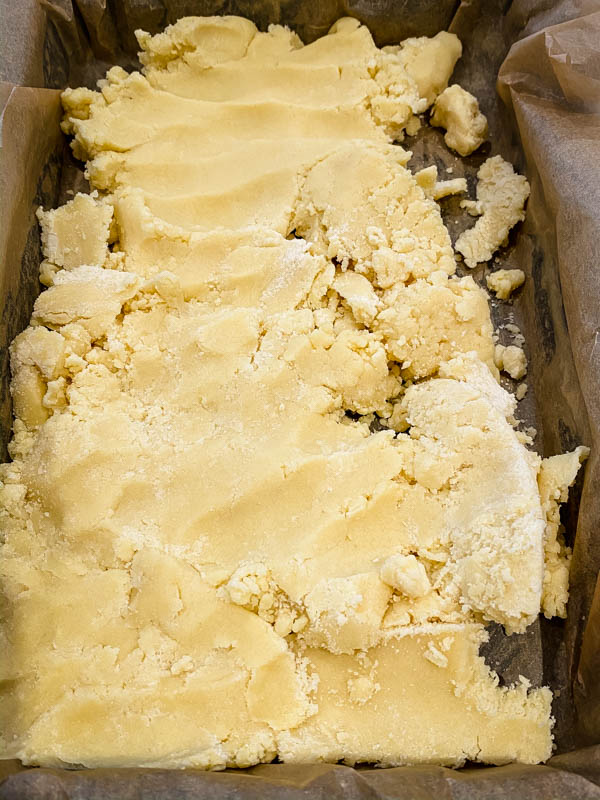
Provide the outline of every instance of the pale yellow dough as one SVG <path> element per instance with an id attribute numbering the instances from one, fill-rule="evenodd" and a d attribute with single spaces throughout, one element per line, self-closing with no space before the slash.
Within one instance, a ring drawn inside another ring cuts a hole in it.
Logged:
<path id="1" fill-rule="evenodd" d="M 488 132 L 487 118 L 480 112 L 476 98 L 457 84 L 453 84 L 444 90 L 437 98 L 434 105 L 430 124 L 447 129 L 444 140 L 448 147 L 455 150 L 462 156 L 467 156 L 479 147 L 486 140 Z"/>
<path id="2" fill-rule="evenodd" d="M 495 347 L 495 352 L 494 357 L 497 368 L 502 371 L 506 372 L 509 376 L 515 380 L 520 380 L 527 374 L 527 359 L 523 349 L 514 345 L 505 346 L 498 343 Z"/>
<path id="3" fill-rule="evenodd" d="M 521 286 L 522 286 L 525 280 L 525 275 L 523 271 L 519 269 L 501 269 L 492 273 L 486 277 L 486 282 L 489 289 L 493 291 L 499 299 L 508 300 L 513 292 Z"/>
<path id="4" fill-rule="evenodd" d="M 477 172 L 477 201 L 463 200 L 461 204 L 471 215 L 480 217 L 473 227 L 463 232 L 459 237 L 455 245 L 456 249 L 463 257 L 467 267 L 473 268 L 479 263 L 489 260 L 498 248 L 507 244 L 509 233 L 512 227 L 525 218 L 524 206 L 530 191 L 529 183 L 524 176 L 515 173 L 513 167 L 500 156 L 494 156 L 486 160 Z"/>
<path id="5" fill-rule="evenodd" d="M 434 198 L 465 189 L 464 180 L 441 183 L 430 169 L 414 177 L 406 167 L 410 154 L 392 143 L 444 90 L 462 46 L 447 32 L 378 51 L 365 27 L 347 18 L 309 47 L 279 25 L 262 34 L 247 19 L 185 18 L 155 37 L 138 32 L 144 74 L 111 69 L 99 92 L 66 90 L 64 126 L 97 194 L 76 197 L 57 211 L 40 211 L 46 289 L 36 301 L 30 326 L 11 345 L 15 421 L 10 464 L 0 466 L 1 570 L 6 607 L 0 652 L 0 739 L 3 755 L 42 765 L 243 767 L 269 760 L 460 764 L 466 760 L 542 762 L 551 753 L 550 691 L 521 683 L 502 688 L 477 653 L 489 619 L 521 633 L 541 612 L 565 614 L 569 552 L 560 541 L 558 511 L 585 451 L 544 461 L 524 447 L 514 427 L 515 400 L 499 386 L 487 297 L 471 278 L 456 278 L 452 247 Z M 481 209 L 499 238 L 498 212 L 480 191 Z"/>

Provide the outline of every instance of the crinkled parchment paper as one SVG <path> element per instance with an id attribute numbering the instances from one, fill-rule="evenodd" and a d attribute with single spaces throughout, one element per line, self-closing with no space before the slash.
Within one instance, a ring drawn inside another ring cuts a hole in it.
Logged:
<path id="1" fill-rule="evenodd" d="M 514 233 L 494 267 L 519 267 L 527 273 L 526 285 L 510 305 L 492 300 L 492 316 L 503 344 L 512 341 L 506 323 L 516 323 L 526 336 L 529 393 L 517 411 L 523 425 L 537 428 L 536 448 L 546 456 L 587 443 L 593 451 L 562 518 L 574 549 L 568 620 L 541 620 L 522 636 L 506 637 L 500 628 L 493 628 L 484 655 L 506 683 L 522 675 L 553 688 L 557 753 L 546 766 L 467 767 L 457 771 L 439 767 L 360 769 L 331 765 L 264 765 L 240 772 L 206 773 L 197 771 L 24 769 L 15 762 L 0 761 L 0 799 L 43 798 L 99 800 L 201 798 L 367 798 L 371 800 L 449 798 L 600 798 L 600 588 L 596 590 L 600 548 L 600 0 L 464 0 L 458 5 L 452 0 L 314 0 L 41 0 L 20 0 L 0 28 L 0 62 L 9 83 L 0 84 L 2 119 L 0 161 L 0 303 L 2 307 L 0 378 L 0 432 L 4 457 L 11 425 L 7 345 L 26 325 L 38 290 L 39 238 L 34 213 L 39 203 L 52 208 L 84 184 L 80 166 L 73 161 L 58 128 L 60 113 L 59 88 L 93 83 L 113 63 L 136 67 L 135 28 L 156 32 L 185 14 L 237 13 L 251 18 L 262 28 L 273 21 L 290 25 L 307 42 L 325 33 L 338 16 L 353 15 L 368 25 L 379 45 L 448 28 L 460 36 L 465 50 L 452 79 L 477 95 L 490 123 L 491 141 L 467 159 L 459 159 L 444 146 L 441 130 L 425 127 L 404 145 L 413 151 L 412 168 L 430 164 L 453 168 L 453 177 L 466 176 L 472 194 L 477 168 L 491 154 L 500 153 L 528 175 L 532 188 L 526 223 Z M 460 211 L 457 197 L 442 201 L 442 212 L 453 239 L 472 222 Z M 482 283 L 489 267 L 479 266 L 473 276 Z"/>

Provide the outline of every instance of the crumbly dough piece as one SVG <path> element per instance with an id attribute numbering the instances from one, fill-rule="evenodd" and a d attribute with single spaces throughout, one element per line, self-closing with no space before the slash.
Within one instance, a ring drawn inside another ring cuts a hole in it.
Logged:
<path id="1" fill-rule="evenodd" d="M 486 160 L 478 172 L 477 201 L 463 200 L 461 204 L 470 214 L 480 216 L 475 225 L 460 235 L 455 246 L 456 250 L 463 255 L 466 266 L 473 268 L 479 263 L 489 260 L 497 249 L 507 243 L 510 229 L 525 217 L 524 206 L 530 191 L 529 185 L 525 177 L 515 173 L 513 167 L 500 156 L 495 156 Z"/>
<path id="2" fill-rule="evenodd" d="M 527 393 L 528 387 L 527 383 L 523 382 L 518 385 L 515 394 L 517 400 L 519 401 L 523 400 Z"/>
<path id="3" fill-rule="evenodd" d="M 504 300 L 508 300 L 513 292 L 521 286 L 522 286 L 525 280 L 525 275 L 523 271 L 519 269 L 500 269 L 486 277 L 486 282 L 489 289 L 495 292 L 498 298 Z"/>
<path id="4" fill-rule="evenodd" d="M 428 594 L 431 589 L 431 585 L 424 566 L 413 554 L 406 555 L 395 554 L 385 561 L 380 571 L 381 580 L 385 583 L 408 597 L 420 597 Z"/>
<path id="5" fill-rule="evenodd" d="M 94 195 L 78 194 L 72 201 L 57 209 L 45 212 L 40 209 L 37 214 L 41 227 L 42 244 L 47 259 L 56 266 L 68 269 L 85 264 L 96 266 L 102 266 L 107 258 L 110 227 L 113 213 L 112 206 Z"/>
<path id="6" fill-rule="evenodd" d="M 554 456 L 544 460 L 538 475 L 538 481 L 543 508 L 547 519 L 545 541 L 545 567 L 542 598 L 542 610 L 547 619 L 555 616 L 566 617 L 566 605 L 568 597 L 570 555 L 570 548 L 566 546 L 560 534 L 560 526 L 559 505 L 568 497 L 568 489 L 574 482 L 581 464 L 590 453 L 588 448 L 581 446 L 571 453 Z"/>
<path id="7" fill-rule="evenodd" d="M 485 295 L 469 276 L 459 279 L 449 279 L 442 273 L 434 285 L 420 278 L 407 286 L 399 285 L 382 292 L 382 309 L 373 323 L 373 329 L 381 334 L 389 356 L 399 364 L 402 376 L 409 379 L 422 378 L 436 373 L 442 363 L 460 352 L 466 353 L 474 351 L 493 373 L 497 374 L 494 362 L 494 350 L 489 312 Z"/>
<path id="8" fill-rule="evenodd" d="M 433 197 L 445 190 L 430 170 L 415 177 L 406 169 L 408 153 L 389 144 L 444 90 L 461 47 L 455 36 L 444 33 L 378 51 L 366 29 L 353 20 L 339 20 L 327 36 L 306 47 L 284 27 L 260 34 L 247 19 L 186 18 L 155 37 L 139 33 L 145 76 L 112 68 L 98 93 L 80 89 L 64 92 L 65 122 L 98 196 L 79 196 L 59 210 L 41 213 L 48 288 L 36 301 L 31 325 L 11 346 L 15 421 L 10 464 L 0 466 L 0 516 L 4 533 L 0 567 L 8 608 L 0 654 L 0 742 L 5 755 L 45 765 L 242 767 L 274 759 L 460 764 L 466 759 L 543 761 L 551 751 L 550 694 L 524 683 L 502 688 L 477 654 L 487 619 L 519 632 L 563 594 L 567 551 L 555 548 L 556 508 L 577 465 L 556 470 L 525 449 L 514 425 L 515 400 L 498 384 L 487 298 L 470 278 L 456 279 L 452 248 Z"/>
<path id="9" fill-rule="evenodd" d="M 524 350 L 520 347 L 513 345 L 506 346 L 499 344 L 495 346 L 494 355 L 495 364 L 499 370 L 506 372 L 509 376 L 515 380 L 520 380 L 527 374 L 527 359 Z"/>
<path id="10" fill-rule="evenodd" d="M 78 193 L 75 198 L 59 208 L 47 211 L 38 208 L 37 216 L 40 224 L 42 245 L 45 257 L 40 269 L 40 280 L 47 286 L 52 285 L 56 273 L 60 268 L 69 269 L 83 265 L 117 267 L 117 258 L 109 251 L 109 244 L 112 240 L 113 205 L 103 198 L 99 198 L 97 191 L 89 195 Z"/>
<path id="11" fill-rule="evenodd" d="M 435 101 L 431 118 L 431 125 L 445 128 L 447 132 L 444 136 L 444 140 L 448 147 L 454 150 L 464 157 L 472 153 L 486 140 L 488 133 L 488 126 L 486 117 L 480 112 L 478 103 L 476 98 L 457 84 L 453 84 L 440 93 Z"/>
<path id="12" fill-rule="evenodd" d="M 451 195 L 466 192 L 467 188 L 467 183 L 465 178 L 457 178 L 439 182 L 437 168 L 434 164 L 430 166 L 422 169 L 415 174 L 416 182 L 421 186 L 428 197 L 438 200 Z"/>

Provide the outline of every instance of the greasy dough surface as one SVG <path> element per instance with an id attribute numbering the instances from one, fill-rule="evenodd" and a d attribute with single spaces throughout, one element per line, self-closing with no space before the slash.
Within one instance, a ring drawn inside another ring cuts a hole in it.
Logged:
<path id="1" fill-rule="evenodd" d="M 185 18 L 155 37 L 139 32 L 144 75 L 112 68 L 98 93 L 81 88 L 64 92 L 65 123 L 95 191 L 53 211 L 39 211 L 45 259 L 40 274 L 48 288 L 37 299 L 30 326 L 11 345 L 15 421 L 11 464 L 0 467 L 3 543 L 0 559 L 5 606 L 0 663 L 0 739 L 4 753 L 34 764 L 132 765 L 221 768 L 273 760 L 460 764 L 467 758 L 496 763 L 545 760 L 551 752 L 550 691 L 520 684 L 502 688 L 477 653 L 488 620 L 522 633 L 540 612 L 565 614 L 569 551 L 559 540 L 559 509 L 585 450 L 544 462 L 526 448 L 514 425 L 515 400 L 499 386 L 487 297 L 470 277 L 458 278 L 449 237 L 433 197 L 464 190 L 464 182 L 438 183 L 434 168 L 413 176 L 406 166 L 410 154 L 392 143 L 444 90 L 462 46 L 447 32 L 378 51 L 366 28 L 347 18 L 307 48 L 283 27 L 260 33 L 247 19 Z M 483 193 L 482 220 L 495 217 Z"/>

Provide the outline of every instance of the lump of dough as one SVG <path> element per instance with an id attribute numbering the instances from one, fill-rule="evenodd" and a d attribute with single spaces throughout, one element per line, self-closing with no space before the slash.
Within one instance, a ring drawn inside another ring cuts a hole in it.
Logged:
<path id="1" fill-rule="evenodd" d="M 447 88 L 436 98 L 433 108 L 433 113 L 430 120 L 432 125 L 446 129 L 444 140 L 448 147 L 456 151 L 462 156 L 467 156 L 475 150 L 486 140 L 488 132 L 487 118 L 480 112 L 476 98 L 457 84 L 453 84 Z"/>
<path id="2" fill-rule="evenodd" d="M 56 274 L 54 285 L 40 294 L 34 305 L 33 319 L 50 327 L 59 327 L 69 323 L 78 322 L 89 331 L 94 339 L 104 335 L 121 310 L 125 302 L 133 297 L 138 289 L 139 279 L 136 275 L 104 269 L 96 266 L 81 266 L 69 271 L 61 271 Z"/>
<path id="3" fill-rule="evenodd" d="M 460 353 L 475 351 L 483 363 L 495 373 L 492 331 L 487 300 L 484 293 L 469 276 L 461 279 L 449 278 L 443 274 L 435 285 L 420 279 L 407 286 L 401 284 L 382 293 L 382 308 L 373 324 L 374 330 L 382 333 L 387 351 L 400 364 L 403 376 L 411 378 L 421 378 L 435 373 L 441 363 Z"/>
<path id="4" fill-rule="evenodd" d="M 422 188 L 428 197 L 437 200 L 447 196 L 464 192 L 467 190 L 467 183 L 465 178 L 459 178 L 443 181 L 438 181 L 438 174 L 436 165 L 431 165 L 415 173 L 415 179 Z"/>
<path id="5" fill-rule="evenodd" d="M 58 333 L 40 326 L 28 328 L 16 337 L 11 346 L 11 367 L 14 372 L 26 365 L 36 367 L 46 380 L 53 380 L 62 373 L 65 357 L 65 339 Z"/>
<path id="6" fill-rule="evenodd" d="M 451 597 L 453 592 L 476 613 L 499 622 L 509 631 L 523 631 L 539 614 L 543 573 L 542 543 L 544 520 L 537 483 L 538 462 L 525 450 L 505 413 L 516 401 L 511 397 L 506 405 L 491 403 L 489 397 L 491 376 L 485 367 L 469 370 L 469 359 L 459 359 L 454 368 L 464 372 L 462 382 L 445 378 L 433 379 L 409 387 L 401 400 L 410 429 L 409 437 L 416 442 L 412 468 L 415 479 L 433 492 L 451 487 L 444 513 L 450 537 L 450 553 L 442 572 L 448 580 L 445 590 Z M 467 491 L 469 499 L 461 501 L 462 491 Z"/>
<path id="7" fill-rule="evenodd" d="M 15 415 L 29 427 L 37 426 L 46 420 L 49 415 L 49 404 L 45 398 L 49 382 L 55 382 L 64 372 L 66 352 L 66 342 L 61 334 L 41 326 L 27 328 L 13 341 L 10 348 L 11 370 L 13 377 L 11 389 Z"/>
<path id="8" fill-rule="evenodd" d="M 18 365 L 11 360 L 11 367 L 13 374 L 11 385 L 11 394 L 15 418 L 19 420 L 28 428 L 32 428 L 42 424 L 49 417 L 49 411 L 44 405 L 43 401 L 47 388 L 47 383 L 38 369 L 31 365 L 24 364 Z"/>
<path id="9" fill-rule="evenodd" d="M 423 564 L 412 554 L 408 555 L 397 554 L 390 557 L 385 561 L 380 570 L 381 580 L 385 583 L 408 597 L 420 597 L 426 594 L 432 588 Z"/>
<path id="10" fill-rule="evenodd" d="M 489 260 L 497 249 L 507 243 L 509 230 L 525 217 L 524 206 L 530 191 L 529 184 L 525 177 L 515 173 L 513 167 L 500 156 L 495 156 L 486 160 L 477 173 L 477 201 L 462 201 L 460 205 L 474 215 L 481 215 L 473 227 L 463 232 L 459 237 L 455 246 L 456 250 L 463 255 L 466 266 L 473 268 L 479 263 Z"/>
<path id="11" fill-rule="evenodd" d="M 442 181 L 438 181 L 433 188 L 432 195 L 434 200 L 438 200 L 448 196 L 461 193 L 466 192 L 467 188 L 466 178 L 456 178 L 450 180 Z"/>
<path id="12" fill-rule="evenodd" d="M 489 289 L 495 292 L 498 298 L 504 300 L 508 300 L 512 293 L 521 286 L 522 286 L 525 280 L 525 275 L 523 271 L 519 269 L 502 269 L 494 272 L 486 277 L 486 282 Z"/>
<path id="13" fill-rule="evenodd" d="M 438 373 L 439 377 L 450 378 L 468 383 L 477 387 L 477 391 L 508 420 L 512 419 L 516 408 L 516 404 L 514 396 L 502 388 L 497 381 L 498 373 L 487 364 L 474 352 L 466 352 L 440 364 Z"/>
<path id="14" fill-rule="evenodd" d="M 68 269 L 86 265 L 102 267 L 109 253 L 108 248 L 113 211 L 112 204 L 96 196 L 78 193 L 73 199 L 57 209 L 45 211 L 41 208 L 36 211 L 41 228 L 42 247 L 45 258 L 54 265 Z"/>
<path id="15" fill-rule="evenodd" d="M 410 77 L 415 81 L 421 97 L 425 98 L 428 107 L 446 87 L 455 65 L 462 53 L 462 44 L 456 35 L 442 30 L 432 38 L 422 37 L 411 38 L 403 41 L 400 46 L 399 53 L 400 60 Z"/>
<path id="16" fill-rule="evenodd" d="M 527 393 L 528 387 L 527 383 L 520 383 L 517 387 L 515 394 L 516 399 L 519 401 L 523 400 Z"/>
<path id="17" fill-rule="evenodd" d="M 494 360 L 497 367 L 506 373 L 515 380 L 520 380 L 526 375 L 527 369 L 527 359 L 523 349 L 514 345 L 506 346 L 499 344 L 495 346 L 494 355 Z"/>
<path id="18" fill-rule="evenodd" d="M 320 342 L 318 337 L 298 336 L 284 354 L 284 358 L 290 362 L 304 382 L 315 385 L 319 383 L 339 396 L 343 408 L 361 414 L 385 410 L 387 401 L 399 393 L 398 379 L 389 371 L 387 354 L 383 345 L 372 332 L 357 330 L 342 330 L 331 342 L 327 339 Z"/>
<path id="19" fill-rule="evenodd" d="M 559 505 L 568 499 L 568 489 L 574 482 L 582 463 L 590 453 L 588 448 L 580 446 L 570 453 L 557 455 L 542 460 L 538 474 L 538 482 L 542 504 L 546 517 L 546 527 L 544 545 L 544 558 L 545 566 L 542 599 L 542 611 L 548 619 L 554 616 L 565 617 L 569 585 L 569 571 L 571 552 L 559 535 L 560 527 Z"/>
<path id="20" fill-rule="evenodd" d="M 188 16 L 180 19 L 175 23 L 166 27 L 163 32 L 153 35 L 141 30 L 136 30 L 136 37 L 142 50 L 139 56 L 143 66 L 166 69 L 168 65 L 193 50 L 194 62 L 199 66 L 208 67 L 224 62 L 243 58 L 257 32 L 256 26 L 250 20 L 236 16 Z"/>
<path id="21" fill-rule="evenodd" d="M 333 282 L 333 287 L 348 303 L 357 321 L 366 324 L 372 323 L 381 305 L 370 281 L 358 273 L 351 271 L 347 271 L 338 275 Z"/>
<path id="22" fill-rule="evenodd" d="M 376 54 L 373 73 L 375 86 L 371 92 L 370 107 L 375 119 L 392 138 L 401 140 L 405 129 L 412 136 L 420 126 L 419 118 L 415 115 L 423 112 L 429 107 L 439 93 L 446 87 L 455 65 L 462 52 L 460 40 L 453 34 L 443 31 L 432 38 L 423 37 L 407 39 L 398 46 L 385 47 Z"/>

